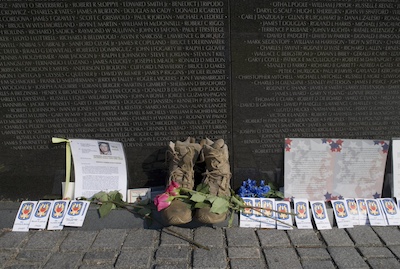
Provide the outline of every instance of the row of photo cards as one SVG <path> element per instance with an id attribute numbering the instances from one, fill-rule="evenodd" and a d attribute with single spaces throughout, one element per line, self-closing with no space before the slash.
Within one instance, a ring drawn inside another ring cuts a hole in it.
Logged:
<path id="1" fill-rule="evenodd" d="M 293 229 L 295 224 L 298 229 L 314 229 L 312 218 L 314 221 L 317 230 L 332 229 L 332 227 L 325 201 L 309 201 L 306 199 L 294 199 L 292 208 L 292 203 L 288 201 L 280 201 L 270 198 L 247 198 L 243 198 L 245 204 L 250 207 L 244 209 L 241 213 L 240 218 L 240 227 L 262 228 L 266 228 L 286 230 Z M 338 228 L 351 228 L 357 225 L 386 226 L 400 226 L 400 202 L 392 198 L 367 199 L 361 198 L 348 198 L 341 200 L 332 200 L 331 203 L 333 214 Z"/>
<path id="2" fill-rule="evenodd" d="M 73 200 L 56 200 L 52 201 L 44 200 L 42 201 L 23 201 L 20 206 L 16 217 L 14 223 L 12 231 L 26 232 L 32 229 L 38 229 L 43 230 L 47 228 L 47 230 L 62 230 L 64 226 L 81 227 L 83 225 L 90 202 L 89 201 Z"/>

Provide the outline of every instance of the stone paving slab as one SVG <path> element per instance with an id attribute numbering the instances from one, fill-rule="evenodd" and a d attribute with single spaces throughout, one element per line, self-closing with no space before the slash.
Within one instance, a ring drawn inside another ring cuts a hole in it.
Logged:
<path id="1" fill-rule="evenodd" d="M 318 260 L 320 261 L 312 260 L 305 260 L 307 261 L 302 261 L 302 265 L 304 269 L 337 269 L 331 260 Z"/>
<path id="2" fill-rule="evenodd" d="M 220 269 L 263 268 L 274 269 L 291 268 L 324 269 L 373 268 L 400 268 L 400 244 L 388 235 L 394 234 L 393 238 L 397 238 L 398 227 L 358 227 L 353 229 L 311 230 L 293 230 L 289 231 L 270 229 L 212 227 L 206 226 L 194 228 L 175 227 L 171 226 L 158 230 L 140 228 L 124 229 L 81 230 L 47 231 L 11 232 L 8 228 L 0 231 L 0 268 L 9 269 L 14 268 L 64 268 L 79 269 L 122 268 L 165 269 L 174 268 L 181 269 Z M 188 241 L 193 240 L 210 249 L 209 250 L 197 247 Z"/>
<path id="3" fill-rule="evenodd" d="M 324 230 L 320 230 L 319 232 L 327 245 L 327 246 L 334 247 L 338 247 L 342 246 L 344 247 L 348 246 L 349 247 L 353 247 L 354 243 L 351 239 L 345 229 L 337 229 L 339 228 L 335 227 L 332 229 Z"/>
<path id="4" fill-rule="evenodd" d="M 369 267 L 362 257 L 355 248 L 349 247 L 330 247 L 329 246 L 328 251 L 339 269 L 359 268 L 365 269 L 363 268 L 368 269 Z"/>

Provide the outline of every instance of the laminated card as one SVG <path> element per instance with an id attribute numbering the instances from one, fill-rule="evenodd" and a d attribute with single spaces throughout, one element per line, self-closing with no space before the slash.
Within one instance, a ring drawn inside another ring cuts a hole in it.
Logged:
<path id="1" fill-rule="evenodd" d="M 20 206 L 15 219 L 12 231 L 18 231 L 25 232 L 29 231 L 29 225 L 31 220 L 33 216 L 34 211 L 38 202 L 36 201 L 23 201 Z"/>
<path id="2" fill-rule="evenodd" d="M 291 213 L 291 209 L 290 202 L 288 201 L 277 201 L 276 204 L 276 209 L 277 229 L 280 230 L 289 230 L 293 229 L 293 222 Z"/>
<path id="3" fill-rule="evenodd" d="M 383 198 L 379 199 L 381 203 L 381 206 L 386 217 L 386 218 L 388 225 L 395 226 L 399 226 L 400 224 L 400 215 L 399 210 L 395 201 L 391 198 Z"/>
<path id="4" fill-rule="evenodd" d="M 275 199 L 271 198 L 261 198 L 261 207 L 263 208 L 261 211 L 262 214 L 260 218 L 260 228 L 268 228 L 275 229 L 276 227 L 276 215 L 274 211 L 272 210 L 276 210 L 275 203 Z"/>
<path id="5" fill-rule="evenodd" d="M 122 195 L 125 202 L 127 199 L 127 169 L 124 151 L 122 143 L 102 140 L 76 139 L 69 139 L 70 143 L 75 171 L 75 198 L 83 197 L 90 198 L 95 194 L 101 191 L 109 192 L 110 191 L 119 191 Z"/>
<path id="6" fill-rule="evenodd" d="M 312 225 L 309 207 L 309 201 L 306 199 L 294 199 L 294 210 L 296 215 L 295 216 L 296 225 L 298 229 L 313 229 L 313 225 Z"/>
<path id="7" fill-rule="evenodd" d="M 341 199 L 344 197 L 372 198 L 380 198 L 382 190 L 385 166 L 389 147 L 389 141 L 379 140 L 335 139 L 317 139 L 295 138 L 287 138 L 285 141 L 285 165 L 284 176 L 285 180 L 284 193 L 286 198 L 302 198 L 310 200 L 323 200 L 327 201 Z"/>
<path id="8" fill-rule="evenodd" d="M 325 201 L 310 201 L 311 209 L 314 219 L 316 226 L 318 230 L 328 229 L 332 229 L 332 227 L 329 220 L 325 203 Z"/>
<path id="9" fill-rule="evenodd" d="M 355 198 L 346 198 L 345 200 L 348 211 L 349 216 L 352 221 L 353 225 L 360 225 L 360 215 L 359 208 L 357 202 Z"/>
<path id="10" fill-rule="evenodd" d="M 54 201 L 39 201 L 37 205 L 34 213 L 30 222 L 29 227 L 31 229 L 45 229 L 47 225 L 53 202 Z"/>
<path id="11" fill-rule="evenodd" d="M 367 205 L 366 204 L 365 199 L 361 198 L 356 198 L 357 206 L 358 204 L 359 214 L 359 225 L 369 225 L 370 223 L 368 217 Z"/>
<path id="12" fill-rule="evenodd" d="M 381 208 L 380 201 L 377 199 L 366 199 L 365 201 L 367 208 L 368 218 L 371 226 L 386 226 L 387 224 L 384 214 Z"/>
<path id="13" fill-rule="evenodd" d="M 50 230 L 62 230 L 63 228 L 62 221 L 66 213 L 68 208 L 69 200 L 55 200 L 52 207 L 49 220 L 47 229 Z"/>
<path id="14" fill-rule="evenodd" d="M 65 217 L 63 218 L 62 225 L 66 226 L 81 227 L 82 227 L 89 207 L 90 203 L 89 201 L 78 201 L 74 200 L 72 201 L 71 201 L 66 213 Z"/>
<path id="15" fill-rule="evenodd" d="M 352 228 L 353 226 L 353 221 L 350 216 L 348 210 L 347 204 L 346 204 L 345 200 L 333 200 L 335 201 L 331 201 L 333 210 L 338 228 Z"/>
<path id="16" fill-rule="evenodd" d="M 250 207 L 242 209 L 240 216 L 240 227 L 245 227 L 258 228 L 260 227 L 260 223 L 259 218 L 257 219 L 254 214 L 253 208 L 251 208 L 255 206 L 255 199 L 257 198 L 253 198 L 243 197 L 244 204 Z"/>

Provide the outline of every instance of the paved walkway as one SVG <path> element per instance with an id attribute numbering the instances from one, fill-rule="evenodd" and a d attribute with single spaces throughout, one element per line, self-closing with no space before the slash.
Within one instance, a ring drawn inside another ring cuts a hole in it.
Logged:
<path id="1" fill-rule="evenodd" d="M 112 268 L 154 268 L 158 269 L 177 268 L 194 268 L 198 269 L 213 268 L 269 268 L 273 269 L 300 268 L 346 268 L 400 268 L 400 230 L 396 227 L 380 227 L 358 226 L 352 229 L 312 230 L 294 230 L 288 231 L 245 228 L 204 227 L 190 228 L 170 227 L 170 229 L 196 241 L 211 250 L 207 250 L 193 246 L 187 241 L 179 238 L 166 229 L 156 230 L 140 228 L 124 229 L 81 230 L 49 231 L 13 232 L 4 227 L 0 232 L 0 268 L 7 268 Z"/>

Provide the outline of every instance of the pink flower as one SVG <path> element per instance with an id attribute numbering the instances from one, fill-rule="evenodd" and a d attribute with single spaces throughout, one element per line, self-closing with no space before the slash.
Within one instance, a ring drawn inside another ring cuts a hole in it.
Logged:
<path id="1" fill-rule="evenodd" d="M 179 195 L 180 189 L 179 190 L 180 186 L 179 183 L 175 182 L 176 181 L 171 181 L 171 182 L 167 189 L 166 188 L 166 193 L 168 193 L 173 196 L 175 196 Z"/>
<path id="2" fill-rule="evenodd" d="M 173 196 L 171 200 L 171 196 L 167 193 L 162 193 L 164 194 L 157 195 L 154 199 L 154 203 L 157 207 L 157 210 L 160 211 L 166 208 L 170 205 L 173 198 Z"/>

